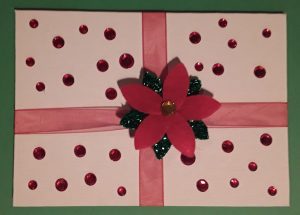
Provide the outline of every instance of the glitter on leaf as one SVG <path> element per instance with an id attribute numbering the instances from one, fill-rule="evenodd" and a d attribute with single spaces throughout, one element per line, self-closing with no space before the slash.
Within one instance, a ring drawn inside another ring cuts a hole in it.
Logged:
<path id="1" fill-rule="evenodd" d="M 193 120 L 189 121 L 189 123 L 193 130 L 195 137 L 196 138 L 203 140 L 207 139 L 209 138 L 208 134 L 208 130 L 207 127 L 203 121 L 191 121 Z"/>
<path id="2" fill-rule="evenodd" d="M 190 83 L 188 91 L 188 96 L 195 95 L 199 94 L 200 93 L 201 85 L 201 81 L 196 77 L 191 77 L 190 79 Z"/>
<path id="3" fill-rule="evenodd" d="M 153 149 L 155 154 L 158 159 L 162 159 L 166 154 L 169 150 L 171 146 L 171 144 L 168 138 L 166 137 L 168 136 L 164 136 L 160 141 L 153 146 Z"/>
<path id="4" fill-rule="evenodd" d="M 155 92 L 159 94 L 160 96 L 162 93 L 162 83 L 160 79 L 153 73 L 148 71 L 147 70 L 144 74 L 143 79 L 143 85 L 151 89 Z"/>
<path id="5" fill-rule="evenodd" d="M 130 129 L 136 129 L 142 121 L 146 116 L 147 115 L 136 110 L 133 109 L 129 112 L 121 119 L 120 124 L 124 127 Z"/>

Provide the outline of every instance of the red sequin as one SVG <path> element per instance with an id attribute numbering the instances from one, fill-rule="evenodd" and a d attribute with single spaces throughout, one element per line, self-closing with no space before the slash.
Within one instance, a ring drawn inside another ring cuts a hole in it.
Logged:
<path id="1" fill-rule="evenodd" d="M 118 186 L 117 192 L 119 195 L 120 196 L 124 196 L 126 193 L 126 188 L 122 186 L 120 186 L 119 188 Z"/>
<path id="2" fill-rule="evenodd" d="M 228 46 L 233 49 L 234 47 L 235 49 L 237 45 L 237 41 L 234 39 L 230 39 L 228 42 Z"/>
<path id="3" fill-rule="evenodd" d="M 202 63 L 200 62 L 196 62 L 198 63 L 195 63 L 194 67 L 196 71 L 202 71 L 204 67 Z"/>
<path id="4" fill-rule="evenodd" d="M 97 179 L 95 174 L 91 173 L 88 173 L 86 174 L 84 179 L 86 184 L 90 186 L 94 185 L 96 183 Z"/>
<path id="5" fill-rule="evenodd" d="M 29 23 L 30 27 L 33 28 L 37 28 L 39 24 L 37 20 L 35 19 L 31 19 Z"/>
<path id="6" fill-rule="evenodd" d="M 116 98 L 117 96 L 117 91 L 113 88 L 108 88 L 105 92 L 106 97 L 110 100 L 112 100 Z"/>
<path id="7" fill-rule="evenodd" d="M 38 82 L 36 85 L 36 90 L 40 92 L 45 90 L 45 84 L 42 82 Z"/>
<path id="8" fill-rule="evenodd" d="M 199 33 L 197 32 L 191 32 L 189 36 L 189 38 L 190 42 L 194 44 L 198 44 L 201 40 L 201 37 Z"/>
<path id="9" fill-rule="evenodd" d="M 64 85 L 69 86 L 70 86 L 74 84 L 74 77 L 70 74 L 65 74 L 63 77 L 63 81 Z"/>
<path id="10" fill-rule="evenodd" d="M 65 43 L 64 39 L 60 36 L 57 36 L 53 38 L 52 42 L 54 47 L 57 48 L 58 48 L 58 49 L 63 47 Z"/>
<path id="11" fill-rule="evenodd" d="M 248 165 L 249 170 L 252 171 L 256 171 L 257 169 L 257 164 L 254 162 L 250 162 Z"/>
<path id="12" fill-rule="evenodd" d="M 255 66 L 254 73 L 257 78 L 262 78 L 266 75 L 266 71 L 264 67 L 261 66 L 257 66 L 256 68 Z"/>
<path id="13" fill-rule="evenodd" d="M 215 75 L 219 75 L 218 76 L 223 74 L 224 72 L 224 68 L 222 64 L 218 63 L 217 63 L 213 65 L 212 70 Z"/>
<path id="14" fill-rule="evenodd" d="M 271 30 L 267 28 L 266 28 L 262 31 L 262 35 L 266 38 L 269 38 L 271 35 Z"/>
<path id="15" fill-rule="evenodd" d="M 61 192 L 66 190 L 68 186 L 68 182 L 63 178 L 59 178 L 55 183 L 55 186 L 57 190 Z"/>
<path id="16" fill-rule="evenodd" d="M 79 28 L 80 33 L 82 34 L 86 34 L 88 31 L 88 27 L 85 25 L 81 25 Z"/>
<path id="17" fill-rule="evenodd" d="M 276 187 L 272 186 L 271 185 L 268 189 L 268 191 L 269 195 L 274 196 L 277 194 L 277 190 Z"/>
<path id="18" fill-rule="evenodd" d="M 104 72 L 108 70 L 109 66 L 109 65 L 106 60 L 102 59 L 97 62 L 97 67 L 99 71 Z"/>
<path id="19" fill-rule="evenodd" d="M 227 20 L 223 18 L 219 19 L 219 22 L 218 23 L 220 27 L 225 28 L 227 25 Z"/>
<path id="20" fill-rule="evenodd" d="M 183 164 L 187 165 L 191 165 L 195 162 L 196 158 L 195 156 L 191 158 L 186 156 L 182 154 L 181 155 L 181 160 Z"/>
<path id="21" fill-rule="evenodd" d="M 34 58 L 30 57 L 29 56 L 26 60 L 26 65 L 30 67 L 32 67 L 35 63 L 35 62 Z"/>
<path id="22" fill-rule="evenodd" d="M 207 181 L 203 179 L 201 179 L 197 181 L 196 185 L 198 190 L 202 192 L 204 192 L 208 190 L 209 186 Z"/>
<path id="23" fill-rule="evenodd" d="M 230 181 L 230 183 L 231 187 L 235 188 L 239 186 L 239 182 L 238 179 L 234 178 L 233 177 Z"/>
<path id="24" fill-rule="evenodd" d="M 81 157 L 85 156 L 86 152 L 86 150 L 84 146 L 82 145 L 78 145 L 77 146 L 76 145 L 74 149 L 74 153 L 77 157 Z"/>
<path id="25" fill-rule="evenodd" d="M 134 58 L 132 57 L 133 56 L 127 53 L 125 53 L 121 55 L 119 59 L 119 62 L 122 67 L 126 69 L 131 68 L 134 64 Z"/>
<path id="26" fill-rule="evenodd" d="M 120 160 L 121 156 L 121 154 L 119 150 L 117 149 L 112 149 L 111 151 L 110 149 L 109 156 L 112 161 L 116 161 Z"/>
<path id="27" fill-rule="evenodd" d="M 28 188 L 31 190 L 35 190 L 36 189 L 38 185 L 36 181 L 34 180 L 30 180 L 28 183 Z"/>
<path id="28" fill-rule="evenodd" d="M 46 154 L 45 150 L 41 147 L 36 147 L 33 151 L 33 157 L 34 155 L 35 159 L 40 160 L 44 158 Z"/>
<path id="29" fill-rule="evenodd" d="M 116 33 L 114 29 L 112 28 L 106 28 L 104 32 L 104 35 L 107 40 L 112 40 L 116 37 Z"/>
<path id="30" fill-rule="evenodd" d="M 272 136 L 269 134 L 265 133 L 261 135 L 260 140 L 263 145 L 268 146 L 272 143 Z"/>
<path id="31" fill-rule="evenodd" d="M 222 148 L 224 152 L 229 153 L 233 151 L 234 147 L 233 143 L 231 141 L 227 140 L 222 143 Z"/>

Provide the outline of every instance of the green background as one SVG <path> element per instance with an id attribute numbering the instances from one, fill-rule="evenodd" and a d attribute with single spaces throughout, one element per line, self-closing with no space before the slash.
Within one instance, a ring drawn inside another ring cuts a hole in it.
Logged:
<path id="1" fill-rule="evenodd" d="M 20 214 L 25 215 L 30 215 L 41 214 L 45 215 L 59 214 L 73 215 L 84 214 L 151 214 L 222 214 L 226 215 L 233 214 L 240 214 L 244 215 L 249 214 L 284 214 L 289 215 L 300 214 L 300 169 L 298 165 L 300 164 L 300 158 L 299 154 L 300 150 L 300 112 L 300 98 L 299 83 L 300 71 L 298 70 L 300 62 L 300 23 L 300 1 L 294 0 L 199 0 L 80 0 L 18 0 L 12 1 L 4 0 L 0 0 L 0 215 Z M 289 115 L 289 149 L 290 181 L 290 207 L 254 207 L 250 208 L 242 207 L 129 207 L 72 207 L 12 208 L 13 170 L 13 145 L 14 139 L 13 135 L 14 119 L 14 81 L 15 77 L 14 54 L 15 50 L 14 41 L 14 9 L 43 9 L 88 10 L 127 10 L 134 11 L 147 10 L 180 11 L 219 12 L 282 12 L 287 13 L 288 27 L 288 93 Z"/>

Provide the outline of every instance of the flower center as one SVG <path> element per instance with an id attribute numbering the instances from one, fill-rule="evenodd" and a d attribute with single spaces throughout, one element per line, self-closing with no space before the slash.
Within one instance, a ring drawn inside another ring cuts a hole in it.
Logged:
<path id="1" fill-rule="evenodd" d="M 164 101 L 161 105 L 161 111 L 163 115 L 168 116 L 173 114 L 176 110 L 176 106 L 174 102 L 170 101 Z"/>

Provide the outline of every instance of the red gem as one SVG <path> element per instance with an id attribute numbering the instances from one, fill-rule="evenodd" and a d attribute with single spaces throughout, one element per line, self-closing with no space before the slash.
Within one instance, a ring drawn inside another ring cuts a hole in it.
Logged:
<path id="1" fill-rule="evenodd" d="M 117 96 L 117 91 L 113 88 L 108 88 L 105 92 L 106 97 L 110 100 L 112 100 L 116 98 Z"/>
<path id="2" fill-rule="evenodd" d="M 233 49 L 234 47 L 235 49 L 237 45 L 237 41 L 234 39 L 230 39 L 228 42 L 228 46 Z"/>
<path id="3" fill-rule="evenodd" d="M 197 64 L 196 62 L 194 66 L 195 70 L 200 71 L 202 71 L 204 67 L 202 63 L 201 62 L 197 62 Z"/>
<path id="4" fill-rule="evenodd" d="M 268 189 L 268 193 L 272 196 L 275 196 L 277 194 L 277 190 L 274 186 L 270 186 Z"/>
<path id="5" fill-rule="evenodd" d="M 122 186 L 118 187 L 117 191 L 120 196 L 124 196 L 126 193 L 126 188 Z"/>
<path id="6" fill-rule="evenodd" d="M 95 175 L 96 174 L 90 173 L 88 173 L 86 174 L 84 179 L 86 184 L 90 186 L 94 185 L 96 183 L 97 179 Z"/>
<path id="7" fill-rule="evenodd" d="M 38 160 L 40 160 L 44 158 L 46 154 L 45 150 L 41 147 L 38 147 L 34 149 L 33 152 L 33 156 Z"/>
<path id="8" fill-rule="evenodd" d="M 112 40 L 116 37 L 116 33 L 114 29 L 112 28 L 106 28 L 104 32 L 104 35 L 107 40 Z"/>
<path id="9" fill-rule="evenodd" d="M 263 145 L 268 146 L 272 143 L 272 136 L 269 134 L 265 133 L 261 135 L 260 140 Z"/>
<path id="10" fill-rule="evenodd" d="M 222 64 L 218 63 L 217 63 L 213 65 L 212 70 L 215 75 L 219 75 L 218 76 L 223 74 L 224 72 L 224 68 Z"/>
<path id="11" fill-rule="evenodd" d="M 40 92 L 45 90 L 45 84 L 42 82 L 38 82 L 36 85 L 36 90 Z"/>
<path id="12" fill-rule="evenodd" d="M 108 70 L 109 66 L 106 60 L 102 59 L 97 62 L 97 67 L 99 71 L 104 72 Z"/>
<path id="13" fill-rule="evenodd" d="M 119 62 L 122 67 L 126 69 L 131 68 L 134 64 L 134 58 L 132 57 L 133 56 L 127 53 L 125 53 L 121 55 L 119 59 Z"/>
<path id="14" fill-rule="evenodd" d="M 206 180 L 202 179 L 201 179 L 197 181 L 196 185 L 198 190 L 202 192 L 203 192 L 207 191 L 209 186 Z"/>
<path id="15" fill-rule="evenodd" d="M 80 33 L 82 34 L 86 34 L 88 31 L 88 27 L 85 25 L 81 25 L 79 28 Z"/>
<path id="16" fill-rule="evenodd" d="M 74 84 L 74 77 L 70 74 L 65 74 L 63 77 L 63 82 L 66 86 L 70 86 Z"/>
<path id="17" fill-rule="evenodd" d="M 28 188 L 32 190 L 35 190 L 37 187 L 38 186 L 36 181 L 34 180 L 30 180 L 28 183 Z"/>
<path id="18" fill-rule="evenodd" d="M 26 65 L 30 67 L 32 67 L 35 63 L 35 62 L 34 58 L 30 57 L 29 56 L 26 60 Z"/>
<path id="19" fill-rule="evenodd" d="M 194 44 L 198 44 L 201 40 L 201 37 L 199 33 L 197 32 L 192 32 L 191 34 L 190 32 L 189 38 L 190 42 Z"/>
<path id="20" fill-rule="evenodd" d="M 59 179 L 55 182 L 55 186 L 57 190 L 61 192 L 66 190 L 68 186 L 68 183 L 65 179 L 61 178 Z"/>
<path id="21" fill-rule="evenodd" d="M 223 18 L 219 19 L 219 22 L 218 23 L 220 27 L 225 28 L 227 25 L 227 20 Z"/>
<path id="22" fill-rule="evenodd" d="M 60 36 L 57 36 L 53 38 L 52 42 L 54 47 L 57 48 L 62 48 L 63 47 L 65 43 L 64 39 Z"/>
<path id="23" fill-rule="evenodd" d="M 262 31 L 262 35 L 266 38 L 269 38 L 271 35 L 271 30 L 267 28 L 266 28 Z"/>
<path id="24" fill-rule="evenodd" d="M 257 66 L 256 68 L 255 66 L 254 73 L 257 78 L 262 78 L 266 75 L 266 71 L 264 67 L 261 66 Z"/>
<path id="25" fill-rule="evenodd" d="M 84 146 L 82 145 L 78 145 L 77 146 L 76 145 L 74 149 L 74 153 L 77 157 L 81 157 L 85 156 L 86 152 L 86 150 Z"/>
<path id="26" fill-rule="evenodd" d="M 121 154 L 119 150 L 117 149 L 113 149 L 109 152 L 109 156 L 112 161 L 116 161 L 120 160 L 121 156 Z"/>
<path id="27" fill-rule="evenodd" d="M 31 19 L 29 23 L 30 27 L 33 28 L 37 28 L 39 24 L 37 20 L 35 19 Z"/>
<path id="28" fill-rule="evenodd" d="M 248 165 L 249 170 L 252 171 L 256 171 L 257 169 L 257 164 L 254 162 L 250 162 Z"/>
<path id="29" fill-rule="evenodd" d="M 229 153 L 233 151 L 234 147 L 233 143 L 231 141 L 227 140 L 222 143 L 222 148 L 224 152 Z"/>
<path id="30" fill-rule="evenodd" d="M 181 154 L 181 160 L 183 164 L 187 165 L 191 165 L 195 162 L 196 158 L 195 156 L 190 158 L 191 157 L 184 156 L 186 155 Z"/>
<path id="31" fill-rule="evenodd" d="M 230 183 L 231 187 L 235 188 L 239 186 L 239 182 L 236 178 L 232 178 L 230 181 Z"/>

